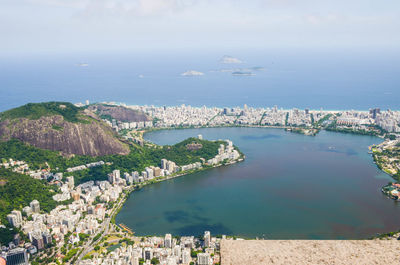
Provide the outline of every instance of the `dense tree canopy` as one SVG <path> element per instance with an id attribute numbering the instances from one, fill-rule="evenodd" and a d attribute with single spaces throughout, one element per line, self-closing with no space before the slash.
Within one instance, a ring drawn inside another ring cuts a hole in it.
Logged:
<path id="1" fill-rule="evenodd" d="M 2 223 L 7 223 L 5 216 L 15 209 L 20 210 L 24 207 L 29 205 L 30 202 L 35 199 L 39 201 L 41 209 L 47 212 L 56 207 L 56 202 L 52 198 L 53 192 L 50 191 L 52 187 L 44 183 L 29 176 L 13 172 L 7 169 L 0 168 L 0 179 L 1 183 L 0 188 L 0 219 Z"/>
<path id="2" fill-rule="evenodd" d="M 66 121 L 75 122 L 80 122 L 79 114 L 80 108 L 79 108 L 72 104 L 67 102 L 46 102 L 44 103 L 31 103 L 0 113 L 0 120 L 9 119 L 23 118 L 34 119 L 38 119 L 43 116 L 59 115 L 63 116 Z"/>
<path id="3" fill-rule="evenodd" d="M 76 184 L 91 180 L 106 180 L 108 173 L 115 169 L 119 169 L 123 172 L 141 171 L 148 166 L 159 166 L 163 158 L 174 162 L 180 166 L 201 161 L 200 158 L 209 159 L 217 155 L 219 144 L 226 144 L 222 141 L 212 141 L 202 140 L 195 138 L 190 138 L 177 144 L 169 146 L 142 147 L 135 145 L 131 145 L 131 149 L 129 155 L 109 155 L 96 157 L 75 155 L 75 156 L 68 158 L 61 156 L 58 152 L 40 149 L 26 144 L 18 140 L 13 139 L 6 142 L 0 142 L 0 158 L 7 159 L 21 160 L 27 162 L 32 169 L 47 168 L 46 161 L 53 172 L 65 172 L 67 168 L 102 160 L 111 164 L 65 174 L 75 176 Z M 202 144 L 202 148 L 195 150 L 188 150 L 187 145 L 193 143 Z"/>

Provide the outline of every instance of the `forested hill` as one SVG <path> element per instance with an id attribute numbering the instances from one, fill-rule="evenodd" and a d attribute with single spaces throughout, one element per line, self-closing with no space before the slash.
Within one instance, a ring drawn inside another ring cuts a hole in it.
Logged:
<path id="1" fill-rule="evenodd" d="M 85 119 L 80 119 L 80 108 L 70 103 L 66 102 L 46 102 L 44 103 L 29 103 L 25 105 L 12 109 L 0 113 L 0 121 L 17 119 L 20 118 L 25 118 L 29 119 L 34 120 L 40 119 L 41 117 L 58 115 L 62 116 L 65 121 L 74 122 L 85 122 Z"/>
<path id="2" fill-rule="evenodd" d="M 0 113 L 0 141 L 7 141 L 13 139 L 17 139 L 36 147 L 60 152 L 65 155 L 86 155 L 95 156 L 113 154 L 120 154 L 125 155 L 129 153 L 129 147 L 120 140 L 110 127 L 97 118 L 95 114 L 66 102 L 48 102 L 44 103 L 32 103 Z"/>
<path id="3" fill-rule="evenodd" d="M 40 180 L 37 180 L 29 176 L 13 172 L 7 169 L 0 167 L 0 223 L 6 223 L 6 215 L 10 213 L 13 209 L 21 210 L 23 207 L 28 206 L 31 201 L 37 199 L 40 203 L 40 208 L 47 212 L 55 208 L 56 204 L 52 197 L 55 193 L 50 190 L 54 189 Z"/>
<path id="4" fill-rule="evenodd" d="M 63 175 L 74 175 L 77 184 L 90 180 L 107 180 L 107 174 L 114 169 L 119 169 L 123 172 L 141 171 L 148 166 L 160 166 L 161 159 L 167 159 L 175 162 L 180 166 L 196 162 L 201 162 L 200 158 L 209 159 L 215 156 L 218 152 L 218 146 L 225 143 L 221 141 L 214 141 L 200 140 L 196 138 L 190 138 L 176 145 L 166 146 L 142 147 L 135 145 L 130 146 L 130 153 L 127 155 L 107 155 L 94 157 L 90 156 L 78 155 L 69 158 L 61 156 L 58 152 L 37 148 L 15 139 L 4 142 L 0 142 L 0 159 L 10 159 L 26 161 L 32 169 L 46 168 L 48 164 L 53 172 L 65 172 L 67 168 L 102 160 L 108 164 L 100 167 L 78 171 L 71 173 L 66 173 Z M 188 150 L 187 145 L 191 143 L 200 143 L 203 148 L 196 150 Z"/>

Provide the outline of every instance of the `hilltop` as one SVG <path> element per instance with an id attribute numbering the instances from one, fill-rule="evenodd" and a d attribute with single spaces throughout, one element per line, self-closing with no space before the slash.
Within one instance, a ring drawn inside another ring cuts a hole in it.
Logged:
<path id="1" fill-rule="evenodd" d="M 60 152 L 64 155 L 86 155 L 95 156 L 113 154 L 118 154 L 125 155 L 129 153 L 129 149 L 127 145 L 120 140 L 110 127 L 104 123 L 93 113 L 88 110 L 74 106 L 73 104 L 65 102 L 47 102 L 45 103 L 32 103 L 0 113 L 0 141 L 7 141 L 13 139 L 17 139 L 23 142 L 36 147 Z"/>
<path id="2" fill-rule="evenodd" d="M 123 122 L 131 122 L 150 121 L 151 119 L 150 117 L 143 113 L 137 110 L 132 109 L 122 106 L 111 105 L 103 104 L 96 104 L 89 106 L 87 109 L 97 114 L 99 117 L 107 119 L 114 119 Z"/>
<path id="3" fill-rule="evenodd" d="M 72 104 L 67 102 L 46 102 L 44 103 L 29 103 L 25 105 L 12 109 L 0 113 L 0 121 L 12 120 L 20 118 L 24 118 L 32 120 L 36 120 L 42 118 L 40 117 L 58 115 L 62 116 L 64 120 L 71 122 L 84 122 L 84 119 L 80 119 L 79 116 L 80 108 L 79 108 Z"/>

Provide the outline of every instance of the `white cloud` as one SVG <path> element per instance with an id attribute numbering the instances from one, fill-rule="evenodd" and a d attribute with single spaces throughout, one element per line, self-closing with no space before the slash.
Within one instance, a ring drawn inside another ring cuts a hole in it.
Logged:
<path id="1" fill-rule="evenodd" d="M 107 49 L 147 47 L 217 47 L 255 47 L 280 46 L 290 44 L 298 46 L 342 44 L 343 45 L 400 45 L 400 38 L 397 32 L 400 25 L 400 0 L 387 0 L 384 5 L 377 0 L 261 0 L 81 0 L 1 0 L 2 4 L 0 11 L 0 36 L 4 36 L 4 40 L 0 43 L 0 50 L 57 49 L 76 49 L 87 50 L 93 47 Z"/>

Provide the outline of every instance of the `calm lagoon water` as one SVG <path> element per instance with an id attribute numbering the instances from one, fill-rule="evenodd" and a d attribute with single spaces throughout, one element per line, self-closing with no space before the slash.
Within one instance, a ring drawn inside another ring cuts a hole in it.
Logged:
<path id="1" fill-rule="evenodd" d="M 246 154 L 246 161 L 237 164 L 204 171 L 148 186 L 132 194 L 117 217 L 116 221 L 127 225 L 135 231 L 137 235 L 162 235 L 166 233 L 177 235 L 200 235 L 206 230 L 210 230 L 212 234 L 221 234 L 278 239 L 352 239 L 365 238 L 378 233 L 396 230 L 400 228 L 400 204 L 388 199 L 380 192 L 380 188 L 392 179 L 377 168 L 368 152 L 368 146 L 382 141 L 375 137 L 335 133 L 323 131 L 315 137 L 290 133 L 280 129 L 254 128 L 208 128 L 197 129 L 159 131 L 146 134 L 146 139 L 159 144 L 173 144 L 192 136 L 202 134 L 205 139 L 231 139 Z"/>

